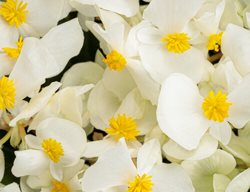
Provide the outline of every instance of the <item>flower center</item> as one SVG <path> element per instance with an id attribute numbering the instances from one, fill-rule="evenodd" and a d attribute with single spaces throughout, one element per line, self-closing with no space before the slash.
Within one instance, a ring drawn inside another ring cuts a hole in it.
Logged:
<path id="1" fill-rule="evenodd" d="M 60 142 L 58 142 L 55 140 L 50 138 L 48 139 L 43 140 L 42 145 L 44 153 L 46 153 L 50 159 L 56 163 L 58 163 L 60 159 L 60 157 L 64 155 L 64 151 Z"/>
<path id="2" fill-rule="evenodd" d="M 162 37 L 162 42 L 166 43 L 165 44 L 165 46 L 169 52 L 180 53 L 182 53 L 190 49 L 189 39 L 190 41 L 190 39 L 186 33 L 176 33 L 172 34 L 167 34 L 163 39 Z"/>
<path id="3" fill-rule="evenodd" d="M 16 59 L 18 58 L 21 52 L 23 45 L 23 39 L 21 35 L 19 39 L 16 43 L 17 48 L 3 48 L 3 51 L 10 57 Z"/>
<path id="4" fill-rule="evenodd" d="M 126 63 L 126 59 L 118 52 L 114 50 L 112 51 L 107 55 L 105 59 L 103 59 L 103 62 L 107 64 L 110 69 L 113 70 L 121 71 L 125 67 Z"/>
<path id="5" fill-rule="evenodd" d="M 147 174 L 143 174 L 142 176 L 137 175 L 134 180 L 135 181 L 129 182 L 128 192 L 152 192 L 152 187 L 153 185 L 152 180 L 152 176 L 148 176 Z"/>
<path id="6" fill-rule="evenodd" d="M 13 80 L 9 80 L 7 77 L 3 76 L 0 80 L 0 110 L 3 110 L 10 109 L 14 108 L 15 100 L 15 91 L 16 91 Z"/>
<path id="7" fill-rule="evenodd" d="M 65 183 L 57 181 L 54 181 L 52 182 L 53 186 L 51 190 L 51 192 L 70 192 L 69 188 L 68 187 Z"/>
<path id="8" fill-rule="evenodd" d="M 7 1 L 1 4 L 0 7 L 0 14 L 11 26 L 16 25 L 14 26 L 19 27 L 22 23 L 26 22 L 26 16 L 28 12 L 26 8 L 27 7 L 27 3 L 25 3 L 22 1 L 19 2 L 19 0 L 7 0 Z"/>
<path id="9" fill-rule="evenodd" d="M 109 120 L 109 128 L 106 128 L 106 132 L 111 135 L 117 137 L 115 138 L 119 139 L 123 137 L 127 140 L 136 140 L 136 136 L 140 135 L 139 134 L 139 132 L 137 129 L 137 125 L 134 119 L 130 117 L 128 117 L 124 114 L 120 115 L 117 116 L 119 117 L 115 118 L 114 117 Z"/>
<path id="10" fill-rule="evenodd" d="M 224 32 L 221 32 L 217 34 L 213 34 L 209 36 L 208 40 L 207 49 L 210 50 L 217 52 L 221 51 L 220 50 L 221 44 L 221 40 L 223 33 Z"/>
<path id="11" fill-rule="evenodd" d="M 217 92 L 216 96 L 213 91 L 210 91 L 207 97 L 205 97 L 203 102 L 202 106 L 204 113 L 205 116 L 210 120 L 218 121 L 219 122 L 223 122 L 226 117 L 228 117 L 229 108 L 232 103 L 228 102 L 227 99 L 227 95 L 222 93 L 221 91 Z"/>

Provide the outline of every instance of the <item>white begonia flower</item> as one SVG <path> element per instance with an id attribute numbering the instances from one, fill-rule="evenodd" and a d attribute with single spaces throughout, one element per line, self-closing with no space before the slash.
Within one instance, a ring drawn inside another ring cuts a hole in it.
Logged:
<path id="1" fill-rule="evenodd" d="M 101 45 L 104 44 L 105 48 L 103 48 L 106 54 L 106 58 L 103 60 L 109 69 L 115 71 L 119 73 L 126 68 L 129 71 L 142 95 L 144 97 L 152 102 L 153 105 L 157 103 L 160 87 L 160 85 L 152 79 L 148 73 L 144 68 L 142 64 L 138 58 L 138 49 L 137 51 L 139 45 L 136 39 L 136 29 L 139 27 L 137 26 L 131 29 L 124 19 L 117 15 L 113 13 L 105 11 L 100 11 L 100 17 L 104 25 L 105 31 L 102 26 L 94 22 L 87 22 L 87 24 L 92 32 L 93 32 L 100 41 Z M 140 24 L 143 26 L 145 24 Z"/>
<path id="2" fill-rule="evenodd" d="M 191 180 L 180 166 L 175 164 L 165 164 L 161 162 L 161 154 L 160 145 L 157 140 L 150 140 L 141 147 L 138 153 L 137 162 L 135 166 L 130 156 L 129 150 L 123 142 L 119 145 L 107 151 L 102 155 L 99 158 L 96 163 L 87 169 L 83 177 L 83 181 L 82 182 L 84 191 L 89 192 L 105 191 L 116 187 L 120 187 L 120 191 L 126 191 L 131 192 L 135 191 L 146 192 L 158 191 L 156 192 L 175 191 L 194 191 Z"/>
<path id="3" fill-rule="evenodd" d="M 72 20 L 57 26 L 51 29 L 42 39 L 32 38 L 25 38 L 21 53 L 10 75 L 10 79 L 14 80 L 14 82 L 16 93 L 16 97 L 17 103 L 21 100 L 27 96 L 30 96 L 34 94 L 34 92 L 38 91 L 40 87 L 45 81 L 45 79 L 54 76 L 58 74 L 63 70 L 70 58 L 78 54 L 83 44 L 83 33 L 77 19 Z"/>
<path id="4" fill-rule="evenodd" d="M 8 41 L 8 37 L 21 35 L 26 36 L 42 37 L 44 35 L 53 27 L 55 27 L 60 19 L 65 18 L 72 9 L 69 4 L 68 0 L 57 0 L 53 1 L 47 0 L 39 0 L 35 1 L 31 0 L 6 0 L 6 2 L 0 2 L 0 24 L 4 26 L 1 31 L 3 35 L 1 35 L 0 41 L 1 46 L 5 46 Z"/>
<path id="5" fill-rule="evenodd" d="M 137 150 L 141 145 L 137 140 L 136 137 L 140 135 L 144 135 L 154 128 L 157 124 L 155 114 L 156 108 L 148 101 L 143 98 L 137 88 L 136 88 L 132 78 L 126 69 L 118 73 L 106 69 L 103 76 L 102 80 L 98 82 L 89 95 L 88 108 L 92 125 L 96 128 L 109 133 L 103 140 L 90 142 L 87 144 L 87 148 L 83 156 L 88 157 L 94 157 L 98 156 L 106 150 L 117 145 L 118 140 L 123 137 L 125 138 L 133 156 L 136 156 Z"/>
<path id="6" fill-rule="evenodd" d="M 193 184 L 196 190 L 196 191 L 200 191 L 205 192 L 214 191 L 214 188 L 218 188 L 224 186 L 225 188 L 230 181 L 230 179 L 227 175 L 231 172 L 232 172 L 236 165 L 236 162 L 232 155 L 226 152 L 221 150 L 217 150 L 213 155 L 208 158 L 198 161 L 190 161 L 186 160 L 181 163 L 182 166 L 187 172 L 190 176 Z M 223 183 L 219 183 L 215 180 L 223 181 Z M 225 191 L 225 189 L 221 191 Z"/>
<path id="7" fill-rule="evenodd" d="M 44 171 L 49 170 L 52 176 L 59 181 L 63 178 L 62 171 L 64 167 L 72 166 L 78 163 L 81 155 L 85 149 L 86 145 L 86 135 L 82 128 L 78 125 L 70 121 L 58 118 L 48 118 L 39 124 L 36 130 L 36 136 L 30 135 L 26 135 L 25 139 L 29 149 L 15 152 L 16 158 L 13 165 L 12 169 L 12 173 L 17 177 L 31 175 L 41 175 Z"/>
<path id="8" fill-rule="evenodd" d="M 50 117 L 57 117 L 72 121 L 82 127 L 84 127 L 88 124 L 89 120 L 90 119 L 84 116 L 88 116 L 87 105 L 87 104 L 83 102 L 83 100 L 85 96 L 85 94 L 93 88 L 93 84 L 86 84 L 88 85 L 81 86 L 77 86 L 67 87 L 63 89 L 62 89 L 52 96 L 47 104 L 43 109 L 39 111 L 35 117 L 33 119 L 29 126 L 28 131 L 32 130 L 36 130 L 36 128 L 39 124 L 42 121 Z"/>
<path id="9" fill-rule="evenodd" d="M 236 128 L 242 128 L 250 119 L 250 110 L 249 112 L 250 103 L 247 98 L 250 97 L 249 93 L 250 85 L 250 75 L 246 76 L 237 87 L 227 95 L 219 91 L 215 93 L 211 90 L 206 97 L 203 98 L 200 94 L 197 85 L 188 77 L 182 74 L 174 74 L 165 80 L 162 86 L 157 111 L 157 117 L 159 125 L 163 132 L 167 134 L 171 139 L 189 151 L 197 148 L 202 137 L 209 128 L 209 133 L 215 138 L 224 144 L 228 144 L 231 137 L 231 126 L 229 122 Z"/>
<path id="10" fill-rule="evenodd" d="M 52 192 L 67 191 L 71 191 L 78 192 L 82 191 L 81 188 L 82 188 L 78 176 L 82 171 L 84 166 L 84 161 L 80 160 L 76 165 L 68 167 L 63 168 L 63 177 L 61 181 L 59 181 L 52 177 L 48 170 L 47 171 L 37 176 L 29 176 L 21 183 L 32 190 L 37 190 L 45 192 L 49 192 L 54 191 Z"/>
<path id="11" fill-rule="evenodd" d="M 250 31 L 241 27 L 231 24 L 229 24 L 226 29 L 223 35 L 222 40 L 222 51 L 224 55 L 230 58 L 233 62 L 236 68 L 242 76 L 243 76 L 247 75 L 250 71 L 250 66 L 249 61 L 250 57 L 248 53 L 249 53 L 250 47 Z"/>
<path id="12" fill-rule="evenodd" d="M 95 10 L 98 8 L 99 8 L 121 14 L 127 17 L 131 17 L 135 15 L 139 12 L 139 0 L 118 0 L 115 2 L 111 0 L 70 0 L 70 4 L 81 13 L 88 16 L 98 16 L 98 10 Z"/>
<path id="13" fill-rule="evenodd" d="M 246 169 L 246 170 L 242 172 L 234 178 L 233 179 L 228 185 L 225 191 L 226 192 L 236 192 L 234 191 L 241 192 L 245 192 L 249 191 L 250 187 L 250 168 Z"/>
<path id="14" fill-rule="evenodd" d="M 152 0 L 144 12 L 143 16 L 146 21 L 151 22 L 151 26 L 143 26 L 138 31 L 137 37 L 141 43 L 139 47 L 139 52 L 143 65 L 147 71 L 156 82 L 161 83 L 172 73 L 177 72 L 186 74 L 196 82 L 199 82 L 207 71 L 207 61 L 201 51 L 192 46 L 192 38 L 187 29 L 187 24 L 194 16 L 202 4 L 202 0 L 194 0 L 190 1 L 182 0 L 177 1 L 167 0 Z"/>
<path id="15" fill-rule="evenodd" d="M 188 150 L 179 145 L 175 142 L 172 140 L 170 140 L 164 144 L 162 149 L 165 154 L 169 157 L 180 160 L 200 160 L 208 157 L 212 155 L 217 149 L 218 145 L 218 141 L 210 135 L 208 134 L 204 134 L 204 135 L 201 139 L 199 145 L 196 149 L 192 150 Z"/>

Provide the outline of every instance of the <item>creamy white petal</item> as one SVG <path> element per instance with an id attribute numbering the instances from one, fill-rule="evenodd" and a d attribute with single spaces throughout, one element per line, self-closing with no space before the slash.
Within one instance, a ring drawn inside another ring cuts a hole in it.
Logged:
<path id="1" fill-rule="evenodd" d="M 225 192 L 225 190 L 227 186 L 230 182 L 231 180 L 226 176 L 222 174 L 214 174 L 213 179 L 213 186 L 214 192 Z"/>
<path id="2" fill-rule="evenodd" d="M 56 91 L 61 85 L 61 83 L 57 82 L 52 82 L 49 86 L 44 88 L 40 93 L 33 97 L 32 98 L 30 101 L 21 112 L 21 113 L 16 116 L 15 118 L 10 121 L 9 125 L 11 126 L 15 126 L 18 121 L 22 119 L 26 119 L 31 117 L 38 112 L 47 104 L 49 100 Z"/>
<path id="3" fill-rule="evenodd" d="M 185 171 L 180 165 L 174 164 L 161 164 L 153 168 L 150 174 L 152 175 L 152 180 L 154 185 L 153 188 L 153 192 L 164 192 L 168 191 L 175 192 L 193 192 L 195 191 L 190 178 Z"/>
<path id="4" fill-rule="evenodd" d="M 56 62 L 58 67 L 59 67 L 59 72 L 61 72 L 65 67 L 70 58 L 77 55 L 82 47 L 84 39 L 83 33 L 80 25 L 77 19 L 74 19 L 67 22 L 57 26 L 53 28 L 43 37 L 41 41 L 51 55 L 52 55 Z M 57 74 L 57 72 L 51 71 L 49 72 L 51 73 L 47 72 L 47 77 L 53 76 Z"/>
<path id="5" fill-rule="evenodd" d="M 148 173 L 154 166 L 162 162 L 161 149 L 161 147 L 159 141 L 155 139 L 152 139 L 152 140 L 145 142 L 141 148 L 139 149 L 137 159 L 137 167 L 138 173 L 139 175 L 143 175 L 144 173 Z"/>
<path id="6" fill-rule="evenodd" d="M 186 76 L 182 74 L 173 74 L 163 83 L 159 98 L 157 110 L 157 118 L 159 126 L 164 133 L 177 143 L 188 150 L 194 149 L 198 147 L 200 140 L 208 128 L 209 124 L 208 120 L 204 118 L 202 110 L 202 98 L 199 93 L 198 89 L 194 82 Z"/>
<path id="7" fill-rule="evenodd" d="M 45 171 L 48 170 L 49 166 L 49 161 L 47 157 L 42 151 L 29 149 L 28 150 L 20 151 L 15 151 L 16 158 L 15 158 L 13 167 L 12 168 L 12 173 L 17 177 L 29 175 L 39 175 Z"/>
<path id="8" fill-rule="evenodd" d="M 127 65 L 127 69 L 133 78 L 137 86 L 140 91 L 141 95 L 146 99 L 150 100 L 153 105 L 157 104 L 160 90 L 160 84 L 153 80 L 150 75 L 145 69 L 140 61 L 136 60 L 129 59 Z"/>
<path id="9" fill-rule="evenodd" d="M 104 71 L 102 67 L 96 63 L 92 62 L 83 62 L 85 63 L 80 63 L 73 65 L 70 69 L 65 72 L 63 76 L 61 81 L 62 83 L 62 87 L 73 86 L 83 85 L 87 84 L 92 83 L 96 84 L 101 78 L 103 74 Z"/>
<path id="10" fill-rule="evenodd" d="M 7 185 L 2 189 L 0 190 L 3 192 L 21 192 L 19 187 L 17 183 L 13 182 L 15 183 L 12 183 Z"/>
<path id="11" fill-rule="evenodd" d="M 0 77 L 2 77 L 4 75 L 9 75 L 12 70 L 12 68 L 13 68 L 16 61 L 15 59 L 11 58 L 6 54 L 4 53 L 0 53 Z"/>
<path id="12" fill-rule="evenodd" d="M 230 124 L 226 121 L 225 121 L 221 123 L 217 122 L 219 123 L 212 123 L 210 127 L 209 132 L 212 136 L 222 143 L 226 145 L 228 144 L 231 138 L 232 131 L 231 128 Z"/>
<path id="13" fill-rule="evenodd" d="M 249 93 L 250 85 L 250 75 L 246 75 L 248 76 L 245 76 L 241 83 L 228 95 L 228 99 L 232 104 L 230 107 L 229 112 L 229 116 L 228 121 L 233 124 L 234 127 L 237 128 L 242 128 L 250 119 L 250 99 L 249 101 L 250 95 L 250 91 Z"/>
<path id="14" fill-rule="evenodd" d="M 130 154 L 126 146 L 122 145 L 119 145 L 115 147 L 106 152 L 102 155 L 100 156 L 96 163 L 87 169 L 83 177 L 82 184 L 84 190 L 89 191 L 98 191 L 103 190 L 107 188 L 116 186 L 127 185 L 129 181 L 133 180 L 135 175 L 136 175 L 136 169 L 131 159 Z"/>
<path id="15" fill-rule="evenodd" d="M 250 186 L 250 168 L 247 169 L 235 177 L 229 184 L 226 190 L 226 192 L 236 192 L 234 191 L 241 192 L 247 192 L 249 190 Z"/>
<path id="16" fill-rule="evenodd" d="M 0 18 L 0 35 L 1 33 L 0 40 L 0 49 L 2 52 L 2 48 L 7 47 L 15 47 L 15 43 L 17 42 L 19 36 L 18 31 L 15 26 L 10 26 L 1 16 Z"/>
<path id="17" fill-rule="evenodd" d="M 206 69 L 206 62 L 204 56 L 201 51 L 195 48 L 192 48 L 185 52 L 181 54 L 171 53 L 165 48 L 163 44 L 158 45 L 143 45 L 139 47 L 139 52 L 143 65 L 147 71 L 156 82 L 161 83 L 170 75 L 173 73 L 182 73 L 192 78 L 195 82 L 199 82 L 201 80 L 204 73 Z"/>
<path id="18" fill-rule="evenodd" d="M 59 20 L 67 16 L 68 14 L 71 10 L 72 9 L 69 4 L 67 0 L 57 0 L 53 1 L 47 0 L 39 1 L 25 0 L 23 1 L 27 3 L 27 8 L 28 12 L 27 17 L 27 26 L 23 30 L 21 25 L 20 30 L 21 31 L 25 34 L 24 35 L 40 37 L 46 34 L 51 28 L 56 26 Z M 29 25 L 30 30 L 26 29 Z"/>
<path id="19" fill-rule="evenodd" d="M 198 149 L 191 150 L 187 150 L 176 143 L 172 140 L 170 140 L 163 146 L 163 150 L 167 155 L 172 157 L 176 159 L 185 160 L 200 160 L 208 157 L 212 155 L 217 149 L 218 145 L 218 141 L 208 134 L 205 134 L 202 138 L 197 148 Z"/>
<path id="20" fill-rule="evenodd" d="M 60 142 L 64 151 L 64 155 L 60 158 L 60 162 L 58 162 L 64 166 L 68 166 L 76 164 L 79 161 L 82 154 L 85 149 L 86 145 L 86 135 L 83 129 L 78 125 L 70 121 L 64 119 L 58 118 L 49 118 L 43 121 L 38 125 L 36 133 L 38 138 L 42 140 L 52 138 L 50 139 L 54 139 L 58 142 Z"/>
<path id="21" fill-rule="evenodd" d="M 177 1 L 173 0 L 152 0 L 149 5 L 144 12 L 144 16 L 143 14 L 144 19 L 148 20 L 151 22 L 160 29 L 163 33 L 167 34 L 172 33 L 181 32 L 185 24 L 195 15 L 202 4 L 202 0 L 190 0 L 192 1 L 181 0 Z"/>
<path id="22" fill-rule="evenodd" d="M 250 66 L 249 62 L 250 58 L 249 54 L 248 54 L 250 50 L 250 34 L 248 30 L 238 26 L 231 24 L 229 24 L 226 29 L 222 37 L 222 45 L 221 47 L 222 51 L 225 55 L 230 57 L 235 65 L 236 68 L 243 76 L 250 72 Z"/>

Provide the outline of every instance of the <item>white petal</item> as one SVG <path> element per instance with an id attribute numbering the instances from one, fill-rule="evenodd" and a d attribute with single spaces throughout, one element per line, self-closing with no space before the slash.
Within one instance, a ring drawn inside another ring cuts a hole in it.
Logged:
<path id="1" fill-rule="evenodd" d="M 19 187 L 17 183 L 12 183 L 6 186 L 2 189 L 0 190 L 3 192 L 21 192 Z"/>
<path id="2" fill-rule="evenodd" d="M 18 31 L 15 26 L 10 26 L 1 16 L 0 21 L 0 35 L 1 33 L 0 40 L 0 49 L 2 52 L 2 48 L 7 47 L 11 47 L 15 46 L 15 41 L 16 43 L 19 37 Z"/>
<path id="3" fill-rule="evenodd" d="M 154 105 L 157 103 L 160 90 L 160 84 L 155 81 L 151 78 L 149 74 L 145 69 L 140 61 L 136 60 L 129 59 L 127 64 L 127 68 L 134 80 L 137 86 L 140 91 L 141 95 L 146 99 L 150 100 L 153 105 Z"/>
<path id="4" fill-rule="evenodd" d="M 189 177 L 185 171 L 180 165 L 174 164 L 161 164 L 157 166 L 151 171 L 153 184 L 154 184 L 153 188 L 153 192 L 164 192 L 168 191 L 175 192 L 194 192 L 194 190 L 191 179 Z"/>
<path id="5" fill-rule="evenodd" d="M 63 88 L 69 86 L 74 86 L 83 85 L 91 83 L 95 84 L 100 80 L 102 76 L 104 71 L 102 67 L 101 67 L 97 64 L 93 62 L 83 62 L 85 63 L 80 63 L 73 65 L 70 69 L 65 72 L 63 76 L 61 81 L 63 85 L 62 86 Z"/>
<path id="6" fill-rule="evenodd" d="M 153 139 L 143 144 L 143 146 L 139 149 L 137 159 L 137 167 L 138 173 L 139 175 L 143 175 L 144 173 L 148 173 L 155 165 L 161 163 L 162 161 L 161 151 L 161 147 L 159 141 L 155 139 Z"/>
<path id="7" fill-rule="evenodd" d="M 248 169 L 244 171 L 235 177 L 229 184 L 226 190 L 226 192 L 236 192 L 234 191 L 241 192 L 245 192 L 249 190 L 250 186 L 250 168 L 248 168 Z"/>
<path id="8" fill-rule="evenodd" d="M 225 190 L 227 186 L 230 182 L 230 179 L 226 176 L 222 174 L 214 174 L 213 179 L 213 184 L 214 192 L 225 192 Z"/>
<path id="9" fill-rule="evenodd" d="M 3 53 L 0 53 L 0 64 L 1 62 L 0 69 L 0 77 L 2 77 L 4 75 L 9 75 L 12 70 L 12 68 L 13 68 L 16 61 L 15 60 L 15 59 L 10 58 L 7 54 Z"/>
<path id="10" fill-rule="evenodd" d="M 23 2 L 27 2 L 27 8 L 28 12 L 27 17 L 27 21 L 28 27 L 29 25 L 32 30 L 32 31 L 27 30 L 27 27 L 25 32 L 25 29 L 22 30 L 22 25 L 20 30 L 24 32 L 25 35 L 32 36 L 40 37 L 47 33 L 49 29 L 57 25 L 58 21 L 63 18 L 67 16 L 71 9 L 67 0 L 58 0 L 52 1 L 48 0 L 38 1 L 26 0 Z M 37 33 L 31 33 L 35 31 Z M 50 18 L 48 19 L 45 18 Z"/>
<path id="11" fill-rule="evenodd" d="M 249 101 L 250 93 L 249 91 L 250 87 L 250 75 L 246 75 L 248 76 L 245 76 L 242 82 L 228 95 L 228 99 L 232 104 L 230 107 L 229 112 L 229 116 L 228 121 L 233 124 L 234 127 L 237 128 L 242 128 L 250 119 L 250 99 Z"/>
<path id="12" fill-rule="evenodd" d="M 98 129 L 104 130 L 107 126 L 108 124 L 108 120 L 113 116 L 120 105 L 120 102 L 116 96 L 111 92 L 106 89 L 103 84 L 102 81 L 99 81 L 90 93 L 88 101 L 88 108 L 90 115 L 90 120 L 93 125 L 94 126 Z"/>
<path id="13" fill-rule="evenodd" d="M 201 51 L 195 48 L 191 48 L 191 49 L 181 54 L 171 53 L 162 45 L 144 45 L 140 46 L 139 51 L 142 61 L 143 65 L 147 71 L 156 82 L 161 83 L 172 73 L 182 73 L 192 78 L 195 82 L 199 82 L 201 80 L 204 73 L 206 69 L 206 62 L 204 57 Z"/>
<path id="14" fill-rule="evenodd" d="M 50 138 L 54 139 L 58 142 L 60 142 L 64 151 L 64 155 L 60 158 L 60 164 L 61 162 L 64 166 L 68 166 L 76 164 L 79 161 L 82 154 L 85 149 L 86 145 L 86 135 L 82 128 L 78 125 L 70 121 L 64 119 L 58 118 L 48 118 L 40 123 L 37 128 L 37 137 L 41 139 L 41 140 Z"/>
<path id="15" fill-rule="evenodd" d="M 208 128 L 209 122 L 203 117 L 202 108 L 202 98 L 199 94 L 198 88 L 193 81 L 184 75 L 180 74 L 173 74 L 163 83 L 159 99 L 157 111 L 157 118 L 159 126 L 164 133 L 177 143 L 183 147 L 189 150 L 195 149 L 198 145 L 202 137 Z"/>
<path id="16" fill-rule="evenodd" d="M 17 177 L 29 175 L 39 175 L 43 172 L 47 170 L 49 167 L 49 162 L 47 157 L 42 151 L 29 149 L 28 150 L 20 151 L 15 151 L 16 158 L 15 159 L 14 164 L 12 168 L 12 173 Z"/>
<path id="17" fill-rule="evenodd" d="M 248 53 L 249 53 L 250 49 L 250 35 L 249 31 L 241 27 L 231 24 L 229 24 L 226 29 L 222 37 L 222 51 L 225 55 L 230 57 L 235 65 L 236 68 L 243 76 L 250 72 L 250 65 L 248 61 L 249 61 L 250 57 Z"/>
<path id="18" fill-rule="evenodd" d="M 104 140 L 92 141 L 87 143 L 86 145 L 86 149 L 83 154 L 84 157 L 89 158 L 98 157 L 102 154 L 116 145 L 116 143 L 111 140 L 107 139 L 102 139 Z"/>
<path id="19" fill-rule="evenodd" d="M 176 143 L 174 141 L 170 140 L 163 146 L 163 150 L 167 155 L 172 157 L 176 159 L 185 160 L 200 160 L 208 157 L 212 155 L 216 150 L 218 146 L 218 141 L 208 134 L 205 134 L 201 140 L 198 147 L 194 150 L 187 150 L 182 147 Z"/>
<path id="20" fill-rule="evenodd" d="M 213 123 L 210 128 L 209 131 L 210 134 L 215 138 L 222 143 L 226 145 L 228 144 L 231 138 L 231 134 L 232 132 L 230 124 L 227 122 L 225 121 L 221 123 Z"/>
<path id="21" fill-rule="evenodd" d="M 77 19 L 74 19 L 67 22 L 57 26 L 51 29 L 41 40 L 44 45 L 48 50 L 51 55 L 53 55 L 54 58 L 58 66 L 60 71 L 59 72 L 63 70 L 65 67 L 70 58 L 77 55 L 82 47 L 84 39 L 83 33 L 80 25 Z M 51 74 L 47 74 L 48 76 L 46 77 L 52 76 L 57 74 L 51 70 Z"/>
<path id="22" fill-rule="evenodd" d="M 172 33 L 181 32 L 184 26 L 196 13 L 201 6 L 203 1 L 199 0 L 190 0 L 192 1 L 181 0 L 177 1 L 173 0 L 152 0 L 149 5 L 144 12 L 144 13 L 143 17 L 151 22 L 156 26 L 163 32 L 166 34 Z"/>
<path id="23" fill-rule="evenodd" d="M 49 85 L 49 86 L 44 88 L 40 93 L 32 98 L 26 107 L 22 110 L 20 114 L 18 114 L 15 118 L 11 120 L 10 125 L 11 126 L 15 126 L 18 121 L 22 119 L 26 119 L 31 117 L 38 112 L 47 104 L 49 100 L 56 91 L 61 85 L 62 84 L 58 82 L 54 82 Z"/>
<path id="24" fill-rule="evenodd" d="M 96 163 L 87 169 L 83 177 L 83 182 L 82 180 L 83 188 L 84 190 L 89 191 L 98 191 L 103 190 L 110 187 L 123 185 L 127 185 L 129 181 L 133 180 L 133 179 L 136 174 L 136 169 L 131 159 L 130 154 L 126 146 L 121 145 L 117 145 L 119 146 L 115 147 L 110 150 L 106 152 L 101 156 L 99 158 Z"/>

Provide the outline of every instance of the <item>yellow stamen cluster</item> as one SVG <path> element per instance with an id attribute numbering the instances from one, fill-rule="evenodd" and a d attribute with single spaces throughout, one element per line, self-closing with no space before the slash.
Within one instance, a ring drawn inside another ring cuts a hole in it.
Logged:
<path id="1" fill-rule="evenodd" d="M 60 142 L 58 142 L 55 140 L 50 138 L 48 139 L 43 140 L 42 145 L 44 153 L 47 154 L 50 159 L 56 163 L 58 163 L 60 159 L 60 157 L 64 155 L 64 151 Z"/>
<path id="2" fill-rule="evenodd" d="M 221 32 L 217 34 L 213 34 L 209 36 L 208 40 L 207 49 L 210 50 L 217 52 L 221 51 L 220 50 L 221 45 L 222 41 L 221 41 L 223 33 L 224 32 Z"/>
<path id="3" fill-rule="evenodd" d="M 1 4 L 0 7 L 0 14 L 11 26 L 16 25 L 14 26 L 18 27 L 22 24 L 26 22 L 26 16 L 28 12 L 26 8 L 27 8 L 27 3 L 22 2 L 24 1 L 14 0 L 7 0 L 7 1 Z"/>
<path id="4" fill-rule="evenodd" d="M 3 110 L 10 109 L 14 108 L 15 100 L 15 91 L 16 91 L 13 80 L 9 80 L 7 77 L 3 76 L 0 80 L 0 110 Z"/>
<path id="5" fill-rule="evenodd" d="M 182 53 L 190 49 L 191 46 L 189 42 L 190 39 L 186 33 L 175 33 L 173 34 L 167 34 L 161 41 L 165 43 L 165 46 L 169 52 L 178 53 Z"/>
<path id="6" fill-rule="evenodd" d="M 51 190 L 51 192 L 70 192 L 69 188 L 68 187 L 65 183 L 57 181 L 54 181 L 52 182 L 53 186 Z"/>
<path id="7" fill-rule="evenodd" d="M 131 182 L 129 182 L 128 192 L 152 192 L 153 183 L 152 180 L 152 176 L 148 176 L 147 174 L 143 174 L 142 176 L 137 175 L 135 178 L 135 180 Z"/>
<path id="8" fill-rule="evenodd" d="M 106 128 L 106 132 L 111 135 L 115 137 L 117 139 L 119 139 L 123 137 L 127 140 L 135 140 L 137 135 L 139 135 L 139 131 L 137 129 L 137 125 L 134 119 L 130 117 L 128 117 L 124 114 L 120 115 L 119 114 L 117 118 L 114 118 L 114 117 L 109 120 L 109 128 Z"/>
<path id="9" fill-rule="evenodd" d="M 114 50 L 112 51 L 107 55 L 105 59 L 103 59 L 103 62 L 112 70 L 120 71 L 123 70 L 126 64 L 127 63 L 125 58 L 118 52 Z"/>
<path id="10" fill-rule="evenodd" d="M 17 48 L 3 48 L 3 51 L 10 57 L 16 59 L 18 58 L 21 52 L 23 45 L 23 40 L 22 35 L 16 43 Z"/>
<path id="11" fill-rule="evenodd" d="M 205 96 L 202 106 L 202 108 L 204 112 L 204 115 L 210 120 L 221 122 L 223 122 L 226 117 L 228 117 L 229 107 L 233 104 L 229 102 L 227 100 L 227 95 L 222 93 L 221 91 L 217 92 L 217 94 L 216 94 L 212 91 L 211 90 L 206 98 Z"/>

